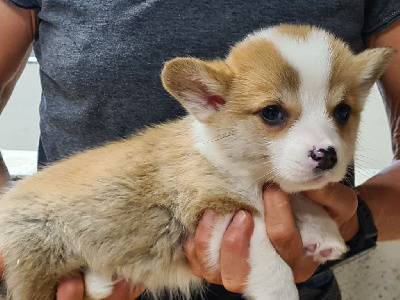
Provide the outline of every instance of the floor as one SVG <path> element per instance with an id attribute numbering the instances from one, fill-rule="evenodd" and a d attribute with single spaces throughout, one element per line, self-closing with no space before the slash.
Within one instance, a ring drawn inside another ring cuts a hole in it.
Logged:
<path id="1" fill-rule="evenodd" d="M 343 300 L 400 300 L 400 241 L 395 241 L 391 242 L 380 242 L 374 251 L 347 264 L 337 268 L 335 272 L 342 294 Z"/>

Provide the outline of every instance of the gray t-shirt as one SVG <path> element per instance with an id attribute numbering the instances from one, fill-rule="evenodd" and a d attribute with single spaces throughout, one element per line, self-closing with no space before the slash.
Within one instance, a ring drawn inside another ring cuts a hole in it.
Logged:
<path id="1" fill-rule="evenodd" d="M 41 132 L 40 163 L 51 162 L 75 152 L 126 136 L 150 124 L 162 122 L 185 114 L 184 110 L 163 90 L 159 74 L 165 61 L 175 56 L 191 56 L 209 59 L 225 56 L 233 44 L 254 30 L 284 22 L 313 24 L 326 28 L 349 43 L 356 52 L 365 48 L 364 38 L 385 28 L 400 17 L 400 0 L 311 0 L 303 1 L 281 0 L 221 0 L 217 1 L 201 0 L 116 0 L 112 1 L 96 0 L 5 0 L 20 7 L 39 10 L 40 25 L 34 48 L 39 63 L 43 90 L 40 108 Z"/>
<path id="2" fill-rule="evenodd" d="M 176 56 L 191 56 L 207 59 L 224 58 L 232 45 L 254 30 L 280 23 L 311 24 L 327 29 L 350 44 L 355 52 L 365 49 L 365 38 L 385 28 L 400 18 L 400 0 L 311 0 L 303 1 L 281 0 L 195 0 L 49 0 L 5 0 L 19 7 L 38 10 L 40 20 L 39 31 L 34 47 L 39 64 L 43 91 L 40 108 L 41 122 L 41 137 L 39 153 L 40 163 L 52 162 L 60 158 L 105 142 L 127 136 L 148 125 L 163 122 L 184 115 L 185 111 L 163 90 L 159 75 L 165 61 Z M 340 299 L 336 283 L 328 278 L 313 279 L 299 286 L 301 299 Z M 206 299 L 235 299 L 241 296 L 227 293 L 220 287 L 213 287 Z M 321 290 L 317 287 L 326 282 Z"/>

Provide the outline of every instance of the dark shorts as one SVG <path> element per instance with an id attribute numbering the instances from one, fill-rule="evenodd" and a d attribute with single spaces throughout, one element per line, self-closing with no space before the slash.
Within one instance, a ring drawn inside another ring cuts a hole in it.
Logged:
<path id="1" fill-rule="evenodd" d="M 303 300 L 341 300 L 341 294 L 336 280 L 332 272 L 328 271 L 318 275 L 315 275 L 305 282 L 297 285 L 299 291 L 300 299 Z M 198 295 L 193 297 L 192 299 L 197 300 L 243 300 L 244 298 L 242 295 L 229 292 L 225 290 L 222 286 L 218 285 L 210 285 L 203 296 Z M 153 299 L 150 297 L 143 296 L 138 299 L 144 300 Z M 162 299 L 172 299 L 167 296 Z M 181 297 L 176 297 L 177 300 Z"/>

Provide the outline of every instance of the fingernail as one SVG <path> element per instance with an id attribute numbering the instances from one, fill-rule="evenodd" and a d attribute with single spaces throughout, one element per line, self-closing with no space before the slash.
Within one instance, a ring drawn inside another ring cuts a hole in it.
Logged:
<path id="1" fill-rule="evenodd" d="M 213 211 L 209 210 L 205 210 L 201 219 L 202 224 L 208 227 L 212 227 L 215 223 L 215 215 Z"/>
<path id="2" fill-rule="evenodd" d="M 235 225 L 240 226 L 244 225 L 246 217 L 245 212 L 243 211 L 237 211 L 232 220 L 231 224 Z"/>

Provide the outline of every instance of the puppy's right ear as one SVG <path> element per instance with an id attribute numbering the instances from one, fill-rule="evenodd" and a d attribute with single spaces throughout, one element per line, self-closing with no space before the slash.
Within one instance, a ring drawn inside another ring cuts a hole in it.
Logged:
<path id="1" fill-rule="evenodd" d="M 384 48 L 376 48 L 368 49 L 364 51 L 356 56 L 357 62 L 357 68 L 361 69 L 360 84 L 360 92 L 366 96 L 369 92 L 372 86 L 379 78 L 382 75 L 386 68 L 397 53 L 397 51 L 391 48 L 386 47 Z"/>
<path id="2" fill-rule="evenodd" d="M 229 68 L 224 61 L 210 61 L 206 62 L 193 58 L 176 58 L 166 62 L 161 76 L 164 88 L 185 107 L 190 114 L 200 121 L 204 121 L 217 112 L 225 104 L 226 99 L 232 79 L 232 74 Z"/>

